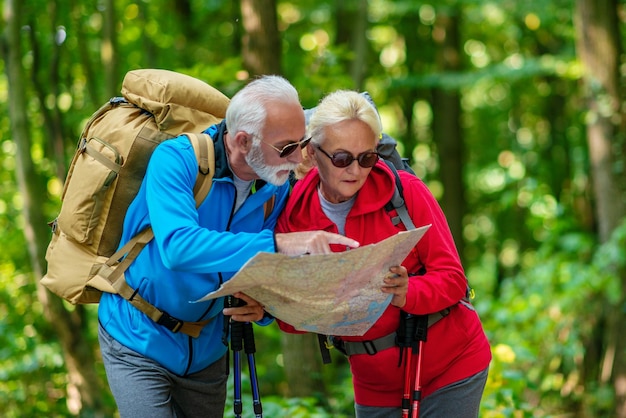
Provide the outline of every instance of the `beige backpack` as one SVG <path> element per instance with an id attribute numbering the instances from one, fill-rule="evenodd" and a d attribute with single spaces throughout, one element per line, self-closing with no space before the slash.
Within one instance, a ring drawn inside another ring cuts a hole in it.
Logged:
<path id="1" fill-rule="evenodd" d="M 170 329 L 197 336 L 203 323 L 182 323 L 146 302 L 127 285 L 123 273 L 153 236 L 150 228 L 140 233 L 118 251 L 125 214 L 143 179 L 148 161 L 155 147 L 163 141 L 187 132 L 198 159 L 199 169 L 194 193 L 198 207 L 210 190 L 215 165 L 212 140 L 207 134 L 196 134 L 224 118 L 229 99 L 218 90 L 195 78 L 166 70 L 145 69 L 128 72 L 123 80 L 122 97 L 114 98 L 95 112 L 84 128 L 66 178 L 62 195 L 62 203 L 59 215 L 51 224 L 53 234 L 46 253 L 47 272 L 40 282 L 54 293 L 74 304 L 98 303 L 102 292 L 118 293 L 158 323 L 172 322 Z"/>

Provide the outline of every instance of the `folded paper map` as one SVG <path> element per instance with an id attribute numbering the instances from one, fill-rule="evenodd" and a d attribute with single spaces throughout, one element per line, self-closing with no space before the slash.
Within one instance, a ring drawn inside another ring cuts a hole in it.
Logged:
<path id="1" fill-rule="evenodd" d="M 273 253 L 259 253 L 245 264 L 235 275 L 217 290 L 206 295 L 201 301 L 242 292 L 257 300 L 264 305 L 267 312 L 300 330 L 330 335 L 355 336 L 363 335 L 382 314 L 391 301 L 391 295 L 382 292 L 383 279 L 391 266 L 400 265 L 431 225 L 427 225 L 417 229 L 399 233 L 380 242 L 343 252 L 323 255 L 304 255 L 296 257 Z"/>

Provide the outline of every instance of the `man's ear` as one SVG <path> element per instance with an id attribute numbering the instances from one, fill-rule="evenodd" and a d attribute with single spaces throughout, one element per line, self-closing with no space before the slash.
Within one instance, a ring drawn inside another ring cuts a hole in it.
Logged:
<path id="1" fill-rule="evenodd" d="M 250 150 L 253 141 L 253 137 L 247 133 L 242 131 L 236 133 L 233 139 L 236 146 L 242 152 L 246 153 Z"/>

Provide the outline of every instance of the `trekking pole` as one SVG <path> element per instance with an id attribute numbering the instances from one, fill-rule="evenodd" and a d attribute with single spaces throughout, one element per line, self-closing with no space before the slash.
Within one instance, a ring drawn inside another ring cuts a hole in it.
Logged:
<path id="1" fill-rule="evenodd" d="M 421 371 L 423 347 L 427 339 L 428 321 L 428 315 L 420 315 L 422 316 L 417 316 L 415 337 L 418 342 L 417 363 L 415 378 L 415 382 L 413 394 L 412 409 L 411 418 L 419 418 L 419 408 L 421 400 Z"/>
<path id="2" fill-rule="evenodd" d="M 405 348 L 406 352 L 404 378 L 404 387 L 402 403 L 402 418 L 408 418 L 409 411 L 411 400 L 410 398 L 411 394 L 411 381 L 412 351 Z"/>
<path id="3" fill-rule="evenodd" d="M 243 338 L 243 323 L 230 320 L 230 327 L 231 349 L 233 352 L 233 361 L 234 383 L 234 402 L 233 407 L 235 418 L 241 418 L 242 410 L 243 410 L 241 394 L 241 362 L 240 353 L 243 346 L 242 342 Z"/>
<path id="4" fill-rule="evenodd" d="M 247 355 L 248 367 L 249 368 L 255 418 L 262 418 L 262 407 L 258 385 L 258 380 L 256 370 L 256 365 L 254 355 L 256 351 L 254 339 L 253 324 L 249 322 L 242 322 L 234 321 L 229 318 L 227 326 L 230 332 L 230 345 L 233 352 L 234 390 L 234 408 L 235 418 L 241 418 L 243 409 L 241 392 L 242 388 L 241 379 L 242 368 L 241 363 L 241 351 L 244 350 Z M 244 302 L 229 295 L 225 301 L 225 307 L 241 306 Z"/>
<path id="5" fill-rule="evenodd" d="M 262 418 L 262 405 L 260 397 L 258 383 L 254 353 L 256 352 L 253 329 L 253 323 L 248 322 L 243 325 L 243 333 L 244 349 L 247 355 L 253 399 L 253 409 L 255 414 L 255 418 Z"/>
<path id="6" fill-rule="evenodd" d="M 416 317 L 401 310 L 401 317 L 400 324 L 397 335 L 397 343 L 400 348 L 400 365 L 404 359 L 405 366 L 404 373 L 404 386 L 402 404 L 402 418 L 408 418 L 411 404 L 411 383 L 413 375 L 413 357 L 417 352 L 417 346 L 415 338 Z"/>

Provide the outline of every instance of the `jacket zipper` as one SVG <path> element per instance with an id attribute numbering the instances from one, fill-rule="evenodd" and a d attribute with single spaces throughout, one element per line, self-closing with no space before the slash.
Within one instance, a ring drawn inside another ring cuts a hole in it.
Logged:
<path id="1" fill-rule="evenodd" d="M 184 375 L 188 374 L 193 362 L 193 337 L 189 336 L 188 339 L 189 354 L 187 366 Z M 232 204 L 229 219 L 225 231 L 229 231 L 234 215 L 234 211 L 236 199 L 235 195 L 235 199 Z M 209 306 L 205 311 L 200 317 L 197 321 L 201 321 L 209 312 L 213 307 L 217 300 L 218 299 L 214 299 Z M 218 272 L 219 280 L 219 285 L 223 284 L 223 280 L 221 272 Z M 236 189 L 235 194 L 236 196 Z"/>

